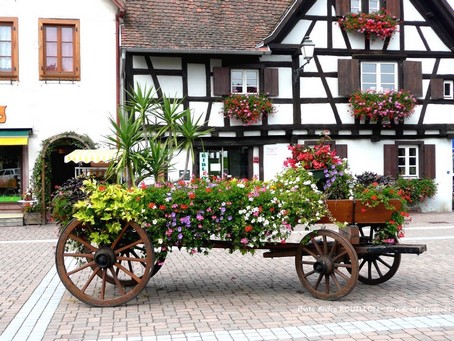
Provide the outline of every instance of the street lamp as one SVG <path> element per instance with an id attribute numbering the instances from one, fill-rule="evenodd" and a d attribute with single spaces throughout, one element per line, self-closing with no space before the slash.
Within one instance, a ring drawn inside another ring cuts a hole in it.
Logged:
<path id="1" fill-rule="evenodd" d="M 300 75 L 303 71 L 304 70 L 304 66 L 308 64 L 313 57 L 314 54 L 315 44 L 311 41 L 309 36 L 305 36 L 301 45 L 300 50 L 304 60 L 305 61 L 303 65 L 296 69 L 294 73 L 294 83 L 296 83 L 297 82 Z"/>

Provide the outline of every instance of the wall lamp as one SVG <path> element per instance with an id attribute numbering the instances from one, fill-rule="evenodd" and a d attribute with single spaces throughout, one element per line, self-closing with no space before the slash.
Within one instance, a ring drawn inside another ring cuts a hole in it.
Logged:
<path id="1" fill-rule="evenodd" d="M 302 44 L 300 48 L 301 55 L 302 55 L 304 60 L 304 64 L 302 65 L 294 71 L 294 82 L 295 84 L 298 80 L 301 74 L 304 70 L 304 66 L 308 64 L 311 60 L 312 59 L 314 54 L 315 44 L 311 41 L 309 36 L 305 36 L 303 40 Z"/>

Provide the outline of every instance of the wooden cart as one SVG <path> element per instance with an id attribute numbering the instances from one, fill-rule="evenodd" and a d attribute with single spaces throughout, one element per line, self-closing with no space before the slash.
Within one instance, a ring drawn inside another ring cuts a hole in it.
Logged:
<path id="1" fill-rule="evenodd" d="M 263 253 L 264 258 L 285 257 L 294 257 L 297 274 L 303 286 L 316 298 L 327 300 L 336 300 L 342 298 L 354 289 L 358 281 L 371 285 L 379 284 L 387 281 L 398 271 L 402 254 L 419 254 L 426 251 L 426 245 L 395 244 L 391 245 L 373 245 L 374 233 L 388 221 L 392 212 L 380 207 L 368 210 L 368 214 L 364 214 L 360 203 L 349 200 L 328 201 L 329 211 L 338 221 L 349 222 L 348 226 L 337 231 L 326 228 L 322 228 L 308 233 L 299 243 L 266 243 L 260 249 L 269 250 Z M 90 305 L 104 307 L 121 305 L 136 297 L 146 286 L 150 278 L 156 274 L 163 265 L 166 253 L 160 252 L 158 257 L 146 231 L 133 221 L 125 222 L 117 239 L 108 246 L 99 247 L 89 241 L 90 227 L 74 220 L 64 229 L 59 238 L 56 250 L 56 261 L 57 271 L 63 283 L 70 293 L 81 301 Z M 232 245 L 229 241 L 209 240 L 206 246 L 216 248 L 231 249 Z M 319 223 L 330 223 L 329 219 L 324 218 Z"/>

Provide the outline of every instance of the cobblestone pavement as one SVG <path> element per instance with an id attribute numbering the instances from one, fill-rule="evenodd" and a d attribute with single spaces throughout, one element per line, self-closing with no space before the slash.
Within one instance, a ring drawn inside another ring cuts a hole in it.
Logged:
<path id="1" fill-rule="evenodd" d="M 54 254 L 58 228 L 54 225 L 0 228 L 0 340 L 159 340 L 333 340 L 454 340 L 454 274 L 452 263 L 454 252 L 454 213 L 436 214 L 419 213 L 413 215 L 413 221 L 406 227 L 406 236 L 402 243 L 427 245 L 427 251 L 420 255 L 404 254 L 397 274 L 387 282 L 373 287 L 359 283 L 349 295 L 338 301 L 324 301 L 314 298 L 302 288 L 296 273 L 293 258 L 264 259 L 259 251 L 254 255 L 243 255 L 222 250 L 213 250 L 208 256 L 190 255 L 184 250 L 171 253 L 164 266 L 138 297 L 124 306 L 113 308 L 93 308 L 73 298 L 62 285 L 55 271 Z M 291 237 L 299 239 L 304 233 L 297 231 Z"/>

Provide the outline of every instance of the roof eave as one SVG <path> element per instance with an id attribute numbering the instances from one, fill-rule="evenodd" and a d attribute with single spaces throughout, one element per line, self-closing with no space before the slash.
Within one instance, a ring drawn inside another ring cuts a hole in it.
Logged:
<path id="1" fill-rule="evenodd" d="M 128 53 L 145 54 L 198 54 L 225 55 L 255 55 L 259 56 L 271 54 L 270 48 L 264 47 L 253 50 L 233 50 L 211 49 L 193 49 L 153 48 L 127 47 L 122 47 L 122 50 Z"/>

